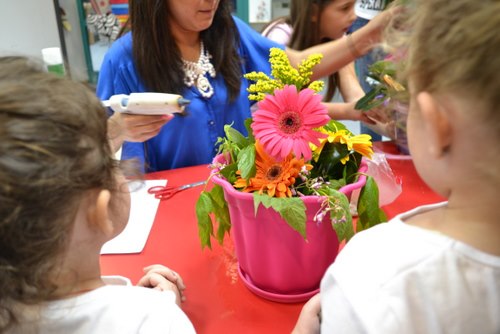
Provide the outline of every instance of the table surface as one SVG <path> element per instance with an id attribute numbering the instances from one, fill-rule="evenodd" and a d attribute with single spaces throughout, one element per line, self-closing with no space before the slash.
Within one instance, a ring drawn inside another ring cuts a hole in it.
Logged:
<path id="1" fill-rule="evenodd" d="M 237 264 L 231 239 L 226 238 L 224 246 L 220 246 L 214 240 L 212 250 L 206 248 L 202 250 L 199 239 L 195 210 L 195 203 L 202 188 L 198 187 L 180 192 L 170 199 L 160 202 L 154 223 L 144 250 L 138 254 L 101 255 L 102 275 L 122 275 L 130 278 L 134 284 L 142 277 L 142 268 L 148 265 L 158 263 L 165 265 L 177 271 L 182 276 L 187 287 L 186 294 L 187 300 L 182 304 L 182 308 L 191 320 L 198 333 L 226 333 L 237 329 L 239 334 L 252 333 L 290 333 L 304 303 L 286 304 L 269 301 L 255 295 L 247 289 L 237 274 Z M 411 160 L 394 156 L 388 161 L 393 170 L 395 177 L 402 182 L 402 194 L 392 203 L 383 207 L 389 218 L 419 205 L 438 202 L 444 200 L 423 183 L 417 174 Z M 207 165 L 202 165 L 149 174 L 147 179 L 169 179 L 169 185 L 179 185 L 206 179 L 210 171 Z M 388 153 L 396 153 L 394 147 L 389 143 L 376 143 L 376 147 Z"/>

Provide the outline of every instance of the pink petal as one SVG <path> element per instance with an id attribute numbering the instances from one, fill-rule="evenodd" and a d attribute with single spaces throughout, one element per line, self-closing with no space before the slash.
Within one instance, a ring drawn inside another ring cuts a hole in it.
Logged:
<path id="1" fill-rule="evenodd" d="M 259 130 L 259 135 L 262 136 L 270 135 L 274 136 L 276 133 L 276 129 L 272 128 L 270 128 L 266 127 L 261 130 Z"/>
<path id="2" fill-rule="evenodd" d="M 320 115 L 308 115 L 304 120 L 303 124 L 309 126 L 307 127 L 313 128 L 321 126 L 325 124 L 329 121 L 329 117 L 328 116 Z"/>
<path id="3" fill-rule="evenodd" d="M 293 86 L 285 85 L 283 89 L 275 91 L 275 97 L 277 102 L 281 105 L 281 109 L 287 109 L 297 104 L 298 94 L 295 86 Z"/>
<path id="4" fill-rule="evenodd" d="M 310 160 L 312 156 L 311 150 L 307 142 L 302 141 L 301 143 L 300 141 L 301 148 L 303 155 L 306 160 Z"/>
<path id="5" fill-rule="evenodd" d="M 275 110 L 260 109 L 256 111 L 255 111 L 253 115 L 254 120 L 257 118 L 276 118 L 278 114 Z"/>

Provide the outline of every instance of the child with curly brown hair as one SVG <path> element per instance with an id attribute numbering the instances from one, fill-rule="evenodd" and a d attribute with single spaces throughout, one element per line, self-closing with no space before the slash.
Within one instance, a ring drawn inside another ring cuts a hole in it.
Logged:
<path id="1" fill-rule="evenodd" d="M 139 282 L 139 287 L 127 286 L 127 280 L 114 278 L 113 282 L 100 275 L 99 258 L 102 245 L 120 233 L 127 224 L 130 207 L 130 196 L 125 178 L 113 157 L 107 134 L 107 115 L 99 100 L 82 84 L 44 72 L 30 60 L 20 57 L 2 57 L 0 61 L 0 332 L 19 333 L 194 333 L 194 327 L 176 303 L 176 298 L 180 298 L 184 285 L 179 275 L 164 266 L 156 265 L 146 268 L 146 274 Z"/>

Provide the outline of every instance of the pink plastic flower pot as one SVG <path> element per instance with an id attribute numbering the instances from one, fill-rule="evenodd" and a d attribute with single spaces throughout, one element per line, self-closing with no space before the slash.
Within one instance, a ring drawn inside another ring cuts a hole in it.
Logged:
<path id="1" fill-rule="evenodd" d="M 314 222 L 313 218 L 320 208 L 323 198 L 318 196 L 305 196 L 301 198 L 306 206 L 307 224 L 306 229 L 307 241 L 289 226 L 272 208 L 268 209 L 260 205 L 256 215 L 254 213 L 253 194 L 237 191 L 229 182 L 215 174 L 212 179 L 214 183 L 223 187 L 225 198 L 228 204 L 232 227 L 231 234 L 234 240 L 240 275 L 245 285 L 253 292 L 262 297 L 275 301 L 292 303 L 306 300 L 318 292 L 321 279 L 329 265 L 333 262 L 338 252 L 339 242 L 327 216 L 322 222 Z M 339 190 L 349 196 L 353 190 L 361 188 L 366 183 L 366 177 L 362 174 L 356 183 L 348 185 Z M 366 171 L 366 163 L 361 163 L 360 172 Z M 224 161 L 223 156 L 217 156 L 214 161 L 220 162 Z"/>

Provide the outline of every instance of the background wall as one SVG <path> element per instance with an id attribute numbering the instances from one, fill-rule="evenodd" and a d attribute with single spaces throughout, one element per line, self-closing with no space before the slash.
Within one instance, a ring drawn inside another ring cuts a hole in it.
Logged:
<path id="1" fill-rule="evenodd" d="M 36 58 L 41 59 L 41 49 L 48 47 L 61 47 L 57 24 L 55 7 L 53 0 L 0 0 L 0 55 L 25 55 Z M 65 40 L 67 48 L 68 58 L 72 77 L 78 80 L 87 80 L 86 68 L 84 58 L 80 27 L 76 7 L 78 1 L 72 0 L 59 0 L 59 4 L 65 11 L 72 30 L 64 32 Z"/>
<path id="2" fill-rule="evenodd" d="M 36 57 L 41 59 L 40 49 L 48 47 L 60 47 L 60 43 L 59 38 L 55 15 L 54 5 L 52 0 L 0 0 L 0 54 L 23 54 Z"/>
<path id="3" fill-rule="evenodd" d="M 77 80 L 88 81 L 88 75 L 79 16 L 78 15 L 78 7 L 82 5 L 83 0 L 0 0 L 0 55 L 10 55 L 14 54 L 31 56 L 41 60 L 41 49 L 48 47 L 61 47 L 58 29 L 54 2 L 58 3 L 64 11 L 71 30 L 63 30 L 64 39 L 71 77 Z M 272 18 L 288 14 L 289 0 L 258 0 L 271 3 Z M 238 7 L 238 14 L 248 23 L 249 0 L 233 0 Z M 90 52 L 94 53 L 92 58 L 98 62 L 102 57 L 103 52 L 99 49 L 97 53 L 91 48 Z M 249 22 L 259 32 L 266 22 Z"/>
<path id="4" fill-rule="evenodd" d="M 64 38 L 68 55 L 68 59 L 71 69 L 71 77 L 77 80 L 88 80 L 87 70 L 83 48 L 82 35 L 77 6 L 81 5 L 81 0 L 58 0 L 60 6 L 65 11 L 67 20 L 71 26 L 71 31 L 64 31 Z M 15 0 L 18 1 L 27 1 L 25 0 Z"/>

